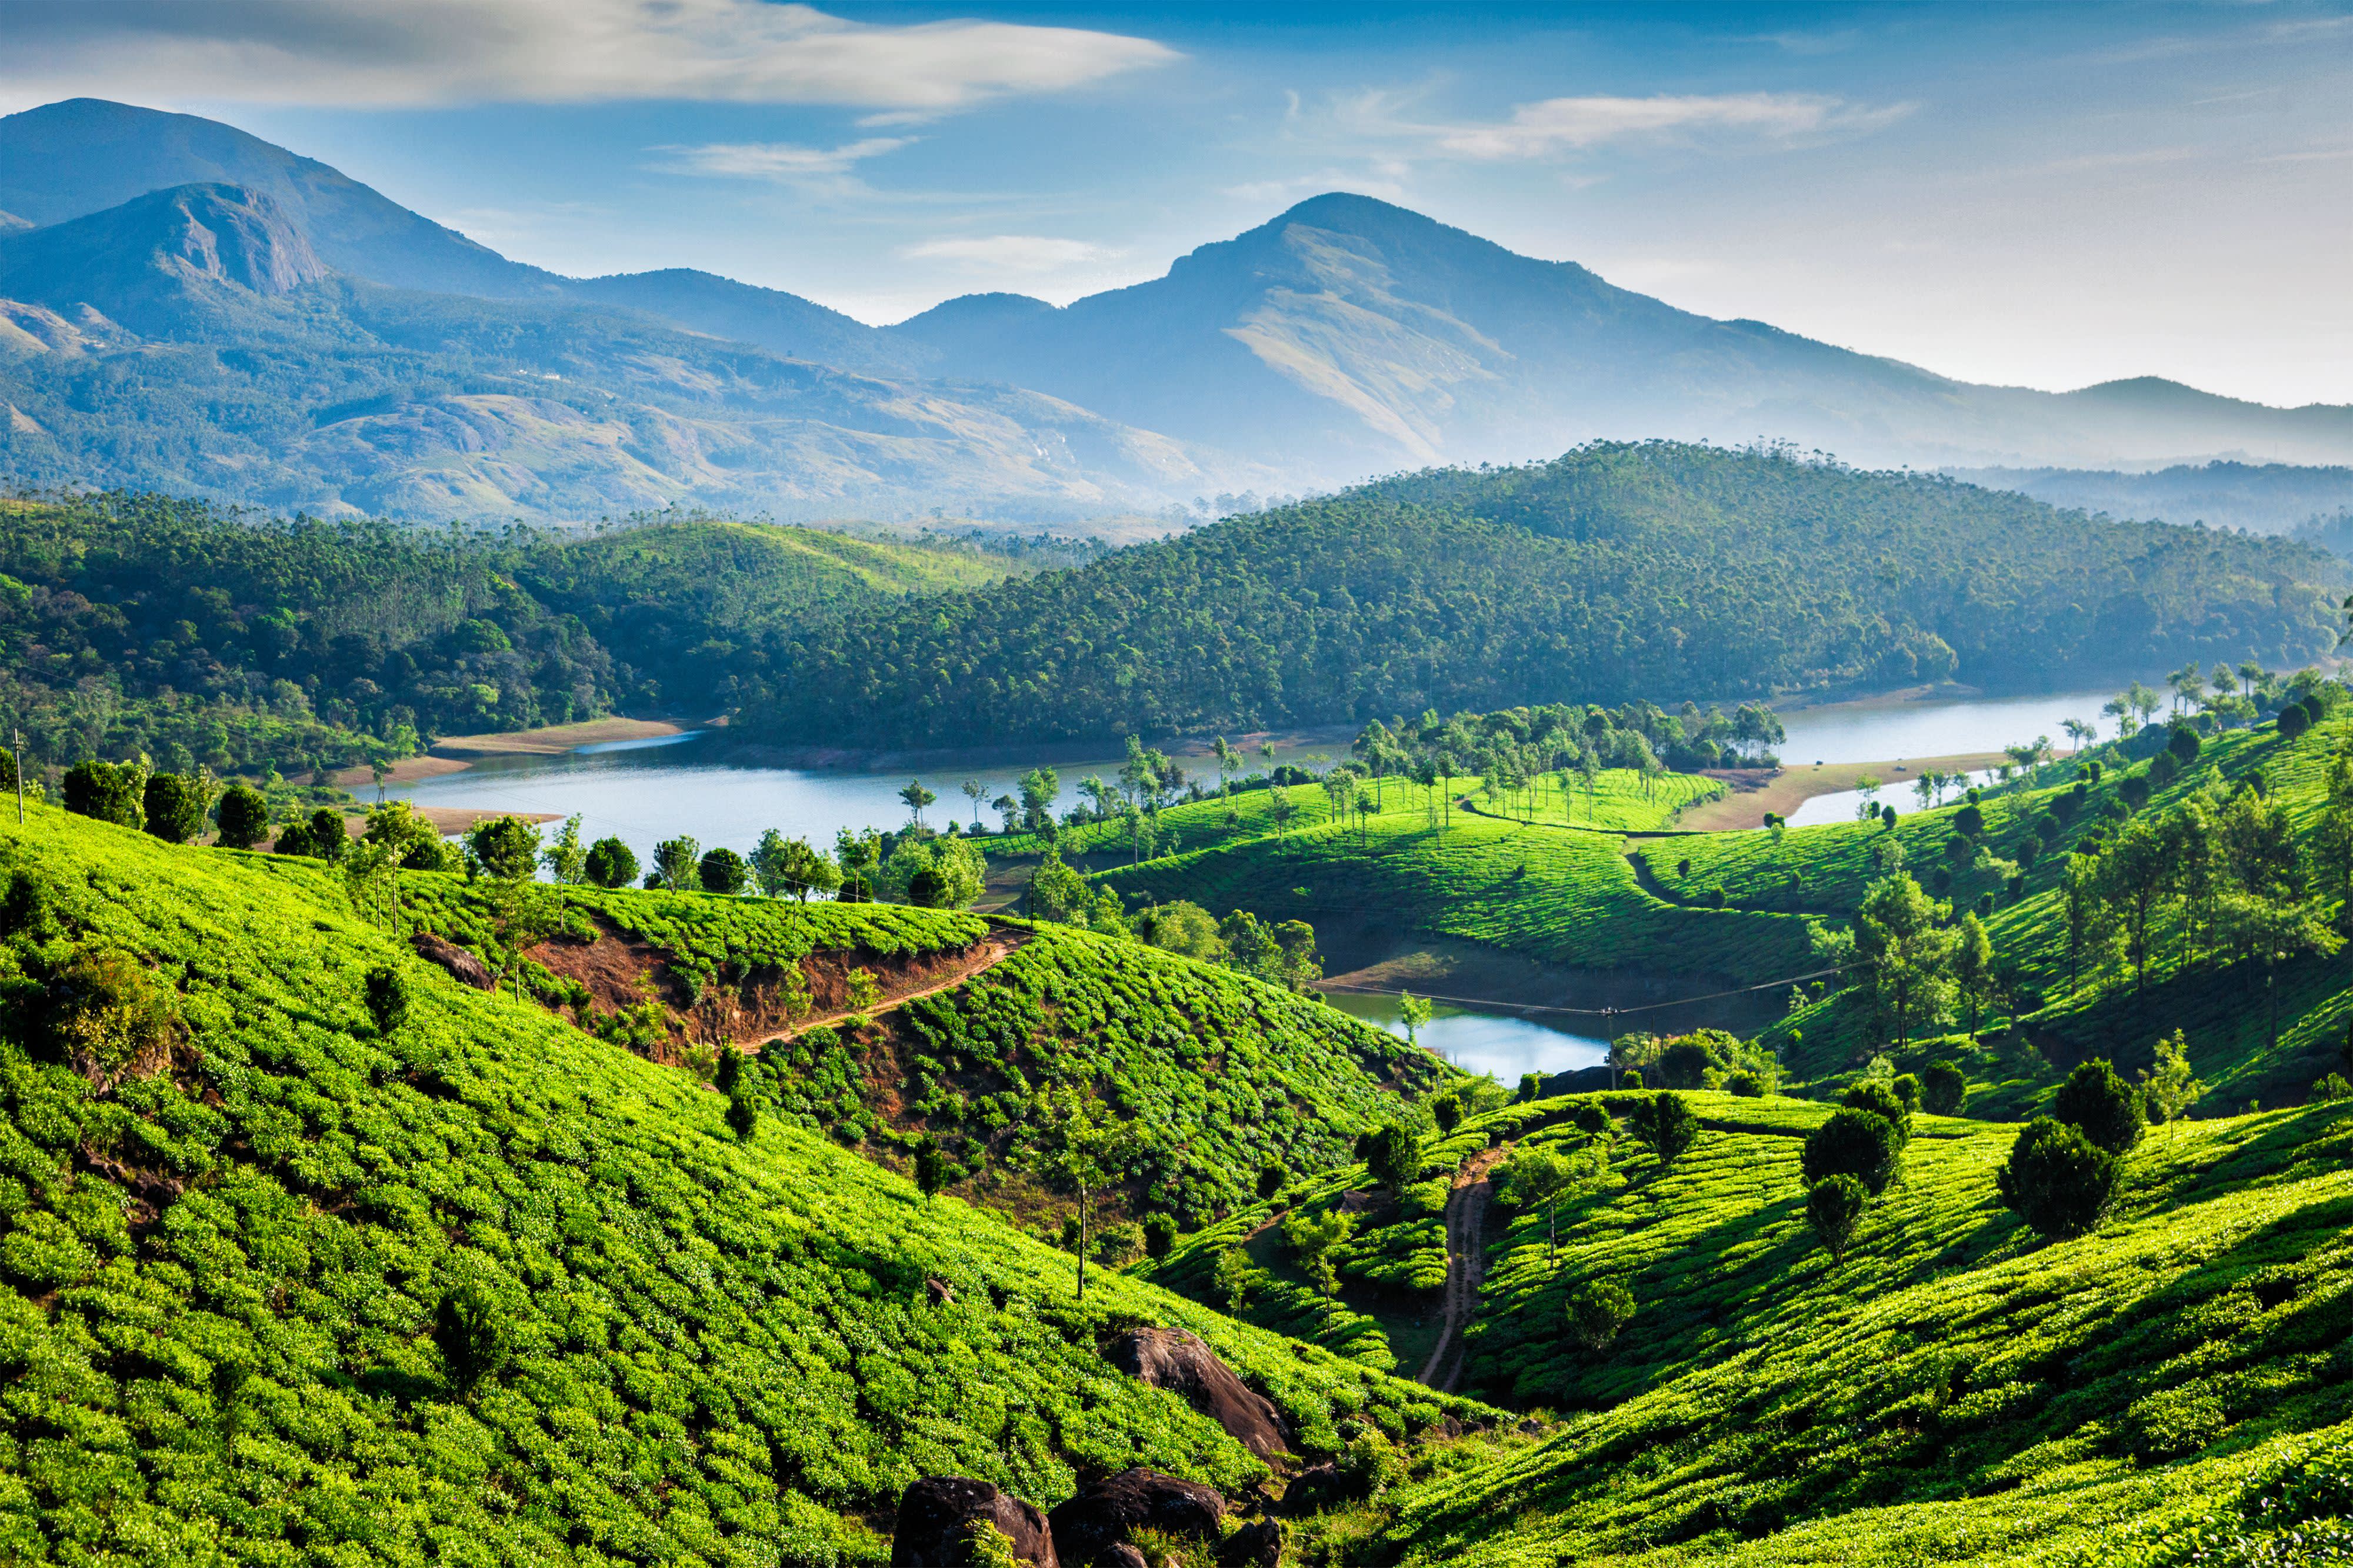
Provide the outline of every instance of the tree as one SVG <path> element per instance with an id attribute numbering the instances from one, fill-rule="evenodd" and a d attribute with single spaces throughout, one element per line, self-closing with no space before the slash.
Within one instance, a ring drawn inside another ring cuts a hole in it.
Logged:
<path id="1" fill-rule="evenodd" d="M 1852 1176 L 1874 1194 L 1883 1191 L 1896 1173 L 1904 1141 L 1894 1124 L 1885 1118 L 1866 1110 L 1844 1107 L 1835 1111 L 1806 1138 L 1801 1153 L 1801 1172 L 1810 1186 L 1835 1175 Z"/>
<path id="2" fill-rule="evenodd" d="M 1289 1182 L 1288 1169 L 1279 1162 L 1270 1161 L 1260 1169 L 1255 1181 L 1255 1193 L 1261 1200 L 1272 1200 Z"/>
<path id="3" fill-rule="evenodd" d="M 1392 1121 L 1373 1132 L 1364 1156 L 1367 1176 L 1395 1194 L 1419 1172 L 1420 1158 L 1419 1142 L 1409 1129 Z"/>
<path id="4" fill-rule="evenodd" d="M 2037 1117 L 2021 1133 L 2004 1167 L 1997 1173 L 1997 1191 L 2003 1203 L 2039 1233 L 2056 1239 L 2083 1234 L 2094 1226 L 2114 1199 L 2120 1182 L 2121 1164 L 2116 1156 L 2088 1140 L 2079 1130 L 2048 1117 Z"/>
<path id="5" fill-rule="evenodd" d="M 1908 1043 L 1913 1029 L 1946 1016 L 1953 989 L 1951 973 L 1955 936 L 1936 924 L 1937 908 L 1908 874 L 1899 872 L 1872 884 L 1856 918 L 1856 953 L 1876 970 L 1876 993 L 1882 1008 L 1893 1020 L 1892 1037 L 1898 1046 Z"/>
<path id="6" fill-rule="evenodd" d="M 1094 1195 L 1125 1169 L 1137 1152 L 1133 1131 L 1124 1124 L 1105 1121 L 1091 1102 L 1065 1090 L 1050 1094 L 1043 1101 L 1035 1142 L 1023 1158 L 1030 1169 L 1051 1185 L 1077 1196 L 1079 1207 L 1077 1299 L 1084 1301 L 1089 1234 Z"/>
<path id="7" fill-rule="evenodd" d="M 2122 1154 L 2140 1140 L 2144 1122 L 2138 1098 L 2106 1060 L 2095 1058 L 2080 1063 L 2054 1094 L 2049 1113 L 2052 1119 L 2080 1130 L 2094 1144 L 2112 1154 Z"/>
<path id="8" fill-rule="evenodd" d="M 2282 739 L 2292 742 L 2301 738 L 2312 726 L 2312 721 L 2306 710 L 2297 703 L 2290 703 L 2282 708 L 2277 718 L 2277 730 Z"/>
<path id="9" fill-rule="evenodd" d="M 555 884 L 576 887 L 588 881 L 586 852 L 580 837 L 581 816 L 575 813 L 564 822 L 554 841 L 542 852 L 541 859 Z"/>
<path id="10" fill-rule="evenodd" d="M 2137 817 L 2126 824 L 2099 857 L 2099 894 L 2117 922 L 2126 957 L 2135 968 L 2136 992 L 2143 991 L 2164 911 L 2173 888 L 2173 858 L 2164 837 L 2146 818 Z"/>
<path id="11" fill-rule="evenodd" d="M 2071 740 L 2071 755 L 2077 755 L 2098 738 L 2096 724 L 2079 719 L 2070 718 L 2062 721 L 2062 728 Z"/>
<path id="12" fill-rule="evenodd" d="M 300 849 L 289 850 L 281 842 L 280 853 L 299 853 L 332 863 L 340 863 L 350 843 L 343 816 L 332 808 L 320 807 L 311 814 Z"/>
<path id="13" fill-rule="evenodd" d="M 1052 824 L 1052 807 L 1061 791 L 1059 777 L 1052 768 L 1039 767 L 1024 775 L 1019 784 L 1024 826 L 1032 831 L 1043 831 Z"/>
<path id="14" fill-rule="evenodd" d="M 776 828 L 765 830 L 750 860 L 763 893 L 775 898 L 789 893 L 805 903 L 812 891 L 830 892 L 841 886 L 841 872 L 829 858 L 804 838 L 786 838 Z"/>
<path id="15" fill-rule="evenodd" d="M 1169 1256 L 1178 1237 L 1178 1227 L 1174 1218 L 1165 1212 L 1155 1212 L 1145 1216 L 1143 1226 L 1146 1257 L 1156 1262 Z"/>
<path id="16" fill-rule="evenodd" d="M 1663 1089 L 1651 1094 L 1639 1103 L 1629 1120 L 1635 1139 L 1652 1152 L 1664 1174 L 1673 1163 L 1695 1141 L 1699 1131 L 1697 1120 L 1681 1096 Z"/>
<path id="17" fill-rule="evenodd" d="M 539 833 L 533 826 L 511 815 L 479 821 L 467 834 L 464 846 L 468 862 L 477 875 L 499 881 L 512 882 L 532 879 L 538 868 L 540 847 Z"/>
<path id="18" fill-rule="evenodd" d="M 1239 1313 L 1247 1298 L 1251 1271 L 1248 1255 L 1240 1246 L 1231 1246 L 1219 1250 L 1213 1270 L 1212 1289 L 1217 1298 L 1223 1301 L 1229 1313 Z"/>
<path id="19" fill-rule="evenodd" d="M 1899 1148 L 1910 1139 L 1910 1110 L 1890 1082 L 1873 1078 L 1865 1078 L 1850 1085 L 1841 1100 L 1844 1108 L 1870 1113 L 1885 1120 L 1894 1131 Z"/>
<path id="20" fill-rule="evenodd" d="M 601 888 L 617 889 L 631 886 L 638 879 L 639 866 L 633 851 L 618 837 L 606 837 L 590 845 L 584 861 L 584 871 L 587 881 Z"/>
<path id="21" fill-rule="evenodd" d="M 923 810 L 937 800 L 936 795 L 923 785 L 919 779 L 914 779 L 898 791 L 898 797 L 910 810 L 912 822 L 919 826 L 923 824 Z"/>
<path id="22" fill-rule="evenodd" d="M 697 875 L 700 887 L 706 892 L 726 895 L 740 895 L 749 883 L 750 868 L 744 858 L 731 848 L 722 847 L 712 848 L 701 856 L 697 864 Z"/>
<path id="23" fill-rule="evenodd" d="M 2181 1118 L 2204 1092 L 2205 1085 L 2194 1076 L 2186 1054 L 2186 1038 L 2179 1028 L 2156 1043 L 2152 1068 L 2143 1070 L 2138 1079 L 2140 1100 L 2150 1121 L 2167 1125 L 2170 1138 L 2170 1125 Z"/>
<path id="24" fill-rule="evenodd" d="M 1963 1109 L 1968 1092 L 1967 1078 L 1958 1064 L 1949 1059 L 1941 1059 L 1928 1066 L 1922 1076 L 1923 1107 L 1931 1113 L 1942 1116 L 1958 1116 Z"/>
<path id="25" fill-rule="evenodd" d="M 1401 992 L 1398 1000 L 1399 1020 L 1405 1029 L 1409 1043 L 1418 1045 L 1418 1030 L 1432 1019 L 1432 1009 L 1430 1002 L 1409 992 Z"/>
<path id="26" fill-rule="evenodd" d="M 383 965 L 370 969 L 364 982 L 364 1005 L 378 1035 L 387 1038 L 398 1031 L 407 1018 L 411 1003 L 410 991 L 406 978 L 396 970 Z"/>
<path id="27" fill-rule="evenodd" d="M 1090 892 L 1083 876 L 1062 861 L 1057 852 L 1049 848 L 1029 878 L 1025 900 L 1026 912 L 1033 920 L 1069 922 L 1082 921 L 1090 901 Z"/>
<path id="28" fill-rule="evenodd" d="M 1955 983 L 1967 1008 L 1969 1033 L 1973 1040 L 1977 1037 L 1981 1009 L 1990 991 L 1995 973 L 1993 950 L 1989 935 L 1975 911 L 1963 915 L 1955 936 L 1952 970 Z"/>
<path id="29" fill-rule="evenodd" d="M 1556 1220 L 1559 1203 L 1578 1183 L 1581 1173 L 1576 1164 L 1554 1148 L 1541 1146 L 1518 1150 L 1497 1181 L 1498 1195 L 1517 1208 L 1542 1211 L 1547 1221 L 1547 1261 L 1552 1261 L 1556 1253 Z"/>
<path id="30" fill-rule="evenodd" d="M 913 1160 L 913 1180 L 927 1203 L 946 1184 L 946 1162 L 938 1142 L 932 1137 L 925 1137 L 917 1144 Z"/>
<path id="31" fill-rule="evenodd" d="M 146 831 L 167 843 L 183 844 L 202 836 L 209 805 L 208 792 L 202 780 L 172 773 L 156 773 L 148 777 L 143 786 L 142 805 Z"/>
<path id="32" fill-rule="evenodd" d="M 970 820 L 976 832 L 981 829 L 980 813 L 987 795 L 986 786 L 981 781 L 975 779 L 965 779 L 960 786 L 961 792 L 967 797 L 972 814 Z"/>
<path id="33" fill-rule="evenodd" d="M 677 891 L 691 890 L 698 886 L 701 847 L 692 837 L 681 836 L 659 842 L 655 847 L 653 869 L 649 883 Z"/>
<path id="34" fill-rule="evenodd" d="M 1450 1091 L 1435 1097 L 1429 1102 L 1433 1118 L 1442 1136 L 1451 1134 L 1460 1124 L 1463 1116 L 1463 1107 L 1461 1096 L 1457 1093 Z"/>
<path id="35" fill-rule="evenodd" d="M 1329 1297 L 1337 1293 L 1339 1281 L 1333 1252 L 1354 1233 L 1355 1217 L 1335 1208 L 1314 1217 L 1301 1212 L 1285 1220 L 1281 1230 L 1299 1267 L 1320 1294 Z"/>
<path id="36" fill-rule="evenodd" d="M 134 829 L 142 828 L 145 771 L 137 762 L 114 764 L 87 759 L 68 771 L 63 778 L 63 804 L 69 812 Z"/>
<path id="37" fill-rule="evenodd" d="M 2101 864 L 2094 855 L 2072 851 L 2067 857 L 2062 880 L 2063 912 L 2067 934 L 2070 989 L 2079 983 L 2082 962 L 2087 954 L 2098 959 L 2106 952 L 2113 938 L 2113 921 L 2104 895 Z"/>
<path id="38" fill-rule="evenodd" d="M 1806 1209 L 1808 1222 L 1835 1262 L 1842 1262 L 1868 1202 L 1869 1193 L 1864 1184 L 1852 1174 L 1833 1173 L 1814 1184 L 1810 1190 Z"/>
<path id="39" fill-rule="evenodd" d="M 1635 1315 L 1636 1304 L 1628 1288 L 1616 1279 L 1588 1282 L 1569 1296 L 1565 1307 L 1568 1334 L 1578 1345 L 1595 1352 L 1604 1349 L 1616 1340 Z"/>
<path id="40" fill-rule="evenodd" d="M 223 792 L 216 813 L 219 827 L 218 843 L 221 847 L 249 850 L 268 834 L 269 808 L 266 797 L 259 792 L 243 784 L 235 784 Z"/>

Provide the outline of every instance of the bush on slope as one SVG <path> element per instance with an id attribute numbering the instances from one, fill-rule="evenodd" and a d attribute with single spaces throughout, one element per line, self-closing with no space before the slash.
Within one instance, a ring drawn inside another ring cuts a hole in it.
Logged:
<path id="1" fill-rule="evenodd" d="M 1067 1310 L 1071 1262 L 948 1199 L 924 1205 L 901 1179 L 774 1121 L 739 1142 L 702 1084 L 585 1037 L 532 1005 L 459 987 L 350 913 L 340 879 L 309 863 L 164 847 L 137 835 L 37 807 L 26 826 L 0 826 L 5 874 L 39 886 L 53 913 L 34 920 L 21 884 L 7 904 L 0 1134 L 0 1552 L 28 1563 L 240 1561 L 811 1563 L 878 1558 L 862 1519 L 888 1510 L 907 1479 L 943 1469 L 987 1478 L 1041 1504 L 1069 1494 L 1075 1468 L 1146 1463 L 1230 1486 L 1260 1472 L 1255 1460 L 1183 1404 L 1113 1373 L 1093 1353 L 1100 1324 L 1118 1317 L 1192 1326 L 1283 1407 L 1310 1450 L 1336 1448 L 1335 1415 L 1363 1409 L 1392 1427 L 1426 1422 L 1454 1404 L 1238 1326 L 1136 1283 L 1106 1278 L 1084 1316 Z M 377 964 L 409 977 L 411 1019 L 387 1040 L 366 1020 L 362 978 Z M 73 958 L 111 952 L 147 977 L 96 988 Z M 165 1007 L 164 1030 L 129 1030 L 106 996 L 138 1016 Z M 435 1334 L 452 1300 L 477 1332 Z M 128 1038 L 152 1047 L 127 1074 L 116 1047 Z M 953 1306 L 931 1301 L 927 1277 L 955 1287 Z"/>

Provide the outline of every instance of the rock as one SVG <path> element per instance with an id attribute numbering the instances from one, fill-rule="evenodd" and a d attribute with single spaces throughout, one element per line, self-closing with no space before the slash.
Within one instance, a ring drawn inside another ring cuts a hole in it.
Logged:
<path id="1" fill-rule="evenodd" d="M 1258 1458 L 1271 1463 L 1289 1452 L 1289 1441 L 1277 1410 L 1267 1399 L 1248 1388 L 1206 1342 L 1187 1330 L 1144 1327 L 1121 1335 L 1105 1347 L 1104 1356 L 1112 1364 L 1152 1386 L 1173 1392 L 1214 1421 Z"/>
<path id="2" fill-rule="evenodd" d="M 1053 1510 L 1050 1520 L 1053 1542 L 1071 1568 L 1096 1568 L 1113 1562 L 1113 1548 L 1125 1542 L 1131 1531 L 1144 1528 L 1167 1534 L 1216 1540 L 1226 1501 L 1216 1489 L 1139 1467 L 1086 1484 L 1077 1495 Z"/>
<path id="3" fill-rule="evenodd" d="M 987 1520 L 1011 1542 L 1015 1558 L 1040 1568 L 1060 1568 L 1046 1517 L 1034 1506 L 1002 1493 L 991 1483 L 960 1477 L 928 1477 L 913 1483 L 902 1496 L 893 1539 L 892 1568 L 965 1568 L 970 1562 L 969 1535 L 974 1521 Z"/>
<path id="4" fill-rule="evenodd" d="M 1132 1544 L 1123 1542 L 1112 1546 L 1102 1560 L 1106 1568 L 1149 1568 L 1148 1562 L 1140 1550 Z"/>
<path id="5" fill-rule="evenodd" d="M 1263 1518 L 1242 1527 L 1228 1538 L 1219 1549 L 1217 1559 L 1219 1568 L 1279 1568 L 1285 1542 L 1285 1530 L 1279 1521 Z"/>
<path id="6" fill-rule="evenodd" d="M 1293 1517 L 1304 1516 L 1345 1500 L 1348 1489 L 1335 1464 L 1326 1462 L 1305 1468 L 1292 1478 L 1282 1499 L 1283 1510 Z"/>
<path id="7" fill-rule="evenodd" d="M 933 1302 L 936 1305 L 953 1305 L 956 1299 L 954 1289 L 948 1283 L 935 1278 L 926 1278 L 925 1288 Z"/>
<path id="8" fill-rule="evenodd" d="M 460 983 L 487 992 L 495 988 L 495 980 L 485 964 L 470 952 L 431 932 L 419 931 L 412 938 L 412 944 L 419 956 L 440 966 Z"/>

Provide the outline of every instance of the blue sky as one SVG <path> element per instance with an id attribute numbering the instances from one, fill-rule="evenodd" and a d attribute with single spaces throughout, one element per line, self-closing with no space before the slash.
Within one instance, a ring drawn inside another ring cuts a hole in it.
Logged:
<path id="1" fill-rule="evenodd" d="M 0 0 L 0 109 L 83 92 L 215 115 L 325 161 L 511 255 L 575 274 L 689 265 L 802 293 L 880 322 L 965 291 L 1010 288 L 1060 300 L 1160 275 L 1173 258 L 1327 188 L 1363 191 L 1711 315 L 1749 317 L 1976 380 L 2059 388 L 2146 373 L 2277 404 L 2353 401 L 2353 6 L 2308 4 L 1763 6 L 782 5 L 746 0 L 112 0 L 97 6 Z"/>

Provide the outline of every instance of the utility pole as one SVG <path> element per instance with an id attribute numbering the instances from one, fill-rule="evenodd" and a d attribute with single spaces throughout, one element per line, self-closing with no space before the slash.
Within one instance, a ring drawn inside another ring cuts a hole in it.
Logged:
<path id="1" fill-rule="evenodd" d="M 21 742 L 21 725 L 12 727 L 13 762 L 16 777 L 18 822 L 21 826 L 25 820 L 23 775 L 25 764 Z"/>

